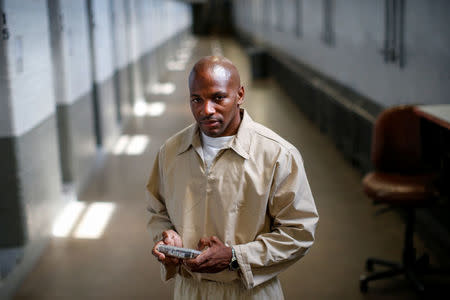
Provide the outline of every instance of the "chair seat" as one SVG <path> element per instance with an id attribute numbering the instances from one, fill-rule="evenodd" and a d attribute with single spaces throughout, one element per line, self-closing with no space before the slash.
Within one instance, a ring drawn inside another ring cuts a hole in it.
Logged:
<path id="1" fill-rule="evenodd" d="M 430 173 L 415 175 L 408 175 L 388 173 L 376 171 L 366 175 L 363 180 L 363 185 L 365 193 L 377 203 L 382 203 L 397 206 L 412 206 L 416 207 L 421 206 L 426 206 L 432 203 L 430 201 L 436 197 L 436 193 L 432 183 L 437 178 L 435 174 Z"/>

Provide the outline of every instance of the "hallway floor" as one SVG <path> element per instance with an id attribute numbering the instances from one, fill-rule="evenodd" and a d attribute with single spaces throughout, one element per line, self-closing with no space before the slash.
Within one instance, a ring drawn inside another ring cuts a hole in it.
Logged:
<path id="1" fill-rule="evenodd" d="M 77 199 L 86 203 L 109 202 L 114 204 L 115 208 L 102 236 L 96 239 L 76 238 L 72 235 L 65 238 L 54 237 L 33 271 L 29 275 L 17 293 L 15 299 L 171 299 L 173 283 L 165 284 L 160 280 L 158 262 L 151 254 L 152 242 L 146 231 L 147 218 L 145 186 L 158 148 L 167 138 L 193 122 L 188 103 L 187 75 L 193 63 L 202 56 L 221 52 L 235 63 L 241 73 L 241 80 L 246 89 L 245 107 L 253 119 L 269 127 L 298 147 L 303 157 L 307 173 L 320 216 L 316 243 L 305 257 L 280 275 L 286 299 L 417 299 L 407 282 L 402 278 L 371 283 L 367 295 L 359 292 L 359 277 L 364 271 L 364 261 L 369 256 L 400 260 L 403 240 L 403 223 L 397 214 L 390 212 L 375 217 L 376 207 L 364 196 L 360 182 L 361 174 L 350 165 L 336 149 L 330 140 L 304 116 L 273 80 L 251 81 L 250 76 L 249 62 L 242 48 L 235 41 L 223 39 L 198 38 L 189 61 L 184 70 L 169 71 L 159 81 L 176 85 L 172 94 L 148 94 L 147 101 L 165 103 L 165 112 L 160 116 L 135 116 L 126 124 L 123 134 L 148 136 L 149 142 L 145 151 L 140 155 L 129 155 L 109 153 L 102 166 L 95 170 L 90 183 Z M 418 253 L 422 253 L 423 245 L 417 240 Z"/>

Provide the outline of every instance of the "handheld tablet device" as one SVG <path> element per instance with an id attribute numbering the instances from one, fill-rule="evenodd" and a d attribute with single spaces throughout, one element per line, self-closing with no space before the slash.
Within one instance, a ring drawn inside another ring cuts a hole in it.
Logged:
<path id="1" fill-rule="evenodd" d="M 165 254 L 169 256 L 175 257 L 183 259 L 189 259 L 197 257 L 202 252 L 197 250 L 172 246 L 166 245 L 159 245 L 158 247 L 158 251 Z"/>

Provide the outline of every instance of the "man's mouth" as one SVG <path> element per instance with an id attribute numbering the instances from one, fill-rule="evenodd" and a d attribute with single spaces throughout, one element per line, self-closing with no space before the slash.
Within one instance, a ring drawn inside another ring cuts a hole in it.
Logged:
<path id="1" fill-rule="evenodd" d="M 200 122 L 202 123 L 202 125 L 209 127 L 214 127 L 219 125 L 221 123 L 217 120 L 206 120 L 208 121 L 204 121 Z"/>

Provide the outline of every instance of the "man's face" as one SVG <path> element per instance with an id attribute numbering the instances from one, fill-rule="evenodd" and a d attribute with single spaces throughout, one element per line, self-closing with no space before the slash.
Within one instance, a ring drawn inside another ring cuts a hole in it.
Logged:
<path id="1" fill-rule="evenodd" d="M 201 69 L 192 74 L 189 81 L 190 95 L 190 106 L 194 117 L 203 133 L 212 137 L 228 136 L 236 133 L 240 123 L 240 112 L 239 105 L 243 102 L 244 90 L 239 84 L 228 69 L 220 65 L 214 65 L 213 67 Z"/>

